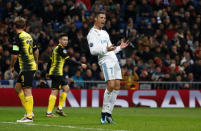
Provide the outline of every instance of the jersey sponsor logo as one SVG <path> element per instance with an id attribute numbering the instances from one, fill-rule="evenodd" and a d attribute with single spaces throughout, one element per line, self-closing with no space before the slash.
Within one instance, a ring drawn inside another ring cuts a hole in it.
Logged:
<path id="1" fill-rule="evenodd" d="M 89 47 L 93 47 L 93 43 L 91 43 L 90 42 Z"/>
<path id="2" fill-rule="evenodd" d="M 64 54 L 67 54 L 67 50 L 65 48 L 63 51 Z"/>

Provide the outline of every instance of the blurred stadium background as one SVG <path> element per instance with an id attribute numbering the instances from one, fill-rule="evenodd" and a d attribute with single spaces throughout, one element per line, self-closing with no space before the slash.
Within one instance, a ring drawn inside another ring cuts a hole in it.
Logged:
<path id="1" fill-rule="evenodd" d="M 17 77 L 20 69 L 16 63 L 15 74 L 13 77 L 8 69 L 10 64 L 12 43 L 14 32 L 12 28 L 13 20 L 16 16 L 24 16 L 27 20 L 27 26 L 26 31 L 30 33 L 40 49 L 39 64 L 39 69 L 36 73 L 33 84 L 34 106 L 47 106 L 51 83 L 47 70 L 47 65 L 53 49 L 58 44 L 58 35 L 63 32 L 68 33 L 70 42 L 68 48 L 68 52 L 71 58 L 87 64 L 89 69 L 83 70 L 78 67 L 73 67 L 66 63 L 64 67 L 64 77 L 69 83 L 71 90 L 64 106 L 68 107 L 64 109 L 71 115 L 66 119 L 56 119 L 56 124 L 64 125 L 69 122 L 68 127 L 58 127 L 62 130 L 76 126 L 80 127 L 71 130 L 162 130 L 197 130 L 201 129 L 199 124 L 200 120 L 200 113 L 199 109 L 187 109 L 183 107 L 200 107 L 201 103 L 201 95 L 200 91 L 201 87 L 201 0 L 0 0 L 0 130 L 11 130 L 14 128 L 23 130 L 27 125 L 18 125 L 11 123 L 17 119 L 23 110 L 18 107 L 3 107 L 6 106 L 20 106 L 20 102 L 13 89 Z M 94 13 L 100 10 L 105 10 L 107 14 L 107 20 L 104 28 L 110 35 L 113 44 L 118 45 L 120 38 L 128 39 L 132 42 L 127 48 L 117 55 L 121 66 L 123 78 L 121 82 L 121 90 L 117 101 L 116 106 L 121 107 L 131 107 L 129 108 L 116 108 L 114 114 L 116 113 L 117 123 L 123 123 L 116 126 L 108 126 L 102 127 L 99 125 L 99 116 L 100 108 L 67 108 L 70 107 L 102 107 L 103 92 L 105 87 L 103 74 L 100 70 L 97 61 L 97 57 L 91 56 L 88 47 L 86 36 L 93 23 Z M 45 130 L 45 128 L 50 126 L 42 126 L 39 124 L 54 124 L 51 120 L 42 117 L 46 108 L 40 107 L 36 107 L 35 110 L 38 115 L 36 122 L 38 129 Z M 160 107 L 183 108 L 185 109 L 146 109 L 145 107 Z M 90 117 L 86 120 L 81 121 L 76 117 L 83 118 Z M 174 129 L 172 120 L 176 121 Z M 52 130 L 57 127 L 52 125 Z M 144 108 L 132 108 L 134 107 L 142 107 Z M 98 120 L 94 123 L 93 119 Z"/>

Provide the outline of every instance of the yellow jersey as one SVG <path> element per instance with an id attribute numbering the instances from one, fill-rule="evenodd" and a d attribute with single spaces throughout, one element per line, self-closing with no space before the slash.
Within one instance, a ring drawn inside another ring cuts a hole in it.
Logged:
<path id="1" fill-rule="evenodd" d="M 50 59 L 51 59 L 51 66 L 49 71 L 49 75 L 56 75 L 63 76 L 63 67 L 66 59 L 70 58 L 69 57 L 67 54 L 67 50 L 60 44 L 59 45 L 55 47 L 53 51 L 52 56 Z"/>
<path id="2" fill-rule="evenodd" d="M 35 43 L 34 43 L 32 38 L 31 35 L 24 31 L 19 33 L 18 33 L 16 38 L 14 42 L 13 43 L 12 53 L 16 55 L 18 55 L 19 61 L 20 70 L 23 72 L 24 71 L 32 71 L 36 70 L 36 66 L 37 66 L 34 58 L 33 51 L 37 48 Z"/>

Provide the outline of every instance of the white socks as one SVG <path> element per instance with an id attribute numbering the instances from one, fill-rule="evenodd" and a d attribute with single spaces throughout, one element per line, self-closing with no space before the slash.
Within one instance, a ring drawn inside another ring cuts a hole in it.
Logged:
<path id="1" fill-rule="evenodd" d="M 106 112 L 110 114 L 112 114 L 112 111 L 114 107 L 116 100 L 117 97 L 119 93 L 119 90 L 114 90 L 111 92 L 110 92 L 106 89 L 104 93 L 104 97 L 103 104 L 102 112 Z"/>
<path id="2" fill-rule="evenodd" d="M 103 104 L 102 112 L 107 112 L 111 114 L 110 107 L 111 109 L 111 105 L 110 101 L 112 96 L 112 92 L 110 92 L 106 89 L 104 93 Z"/>
<path id="3" fill-rule="evenodd" d="M 110 110 L 112 112 L 113 109 L 118 95 L 119 94 L 119 90 L 113 90 L 112 92 L 112 96 L 110 101 L 111 105 Z M 109 113 L 111 114 L 113 113 Z"/>

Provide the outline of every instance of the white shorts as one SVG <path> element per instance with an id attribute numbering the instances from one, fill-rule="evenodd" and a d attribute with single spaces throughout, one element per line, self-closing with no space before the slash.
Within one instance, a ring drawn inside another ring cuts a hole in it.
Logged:
<path id="1" fill-rule="evenodd" d="M 118 80 L 122 79 L 122 76 L 121 69 L 118 62 L 114 63 L 110 62 L 112 63 L 106 62 L 108 63 L 105 63 L 101 65 L 101 69 L 104 75 L 105 79 L 105 81 L 112 80 Z"/>

